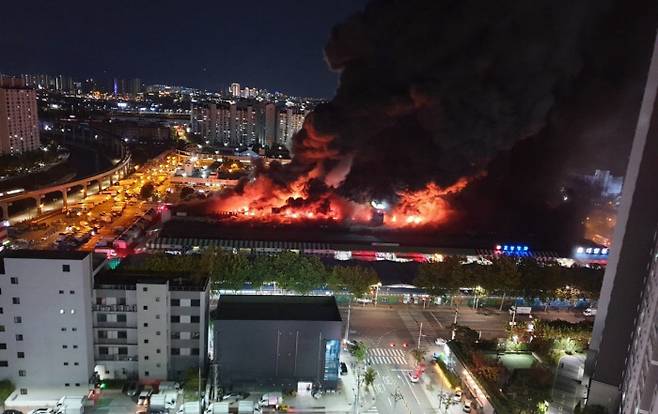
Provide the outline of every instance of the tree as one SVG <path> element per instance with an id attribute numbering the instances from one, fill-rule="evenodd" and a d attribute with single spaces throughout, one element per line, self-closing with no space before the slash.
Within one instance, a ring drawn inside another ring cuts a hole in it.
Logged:
<path id="1" fill-rule="evenodd" d="M 356 297 L 361 297 L 368 292 L 371 286 L 376 284 L 379 282 L 379 278 L 376 272 L 371 268 L 360 266 L 335 266 L 329 275 L 328 282 L 330 288 L 335 292 L 342 288 L 347 289 L 350 293 Z"/>
<path id="2" fill-rule="evenodd" d="M 462 286 L 462 282 L 467 274 L 459 258 L 450 256 L 445 258 L 442 262 L 436 262 L 422 263 L 419 267 L 417 275 L 414 281 L 414 284 L 427 290 L 430 294 L 439 295 L 449 293 Z"/>
<path id="3" fill-rule="evenodd" d="M 365 372 L 364 375 L 364 383 L 366 390 L 370 388 L 373 384 L 377 374 L 375 370 L 371 367 L 368 367 Z"/>
<path id="4" fill-rule="evenodd" d="M 503 293 L 499 310 L 502 310 L 507 292 L 519 290 L 521 279 L 516 259 L 505 256 L 493 257 L 491 266 L 488 272 L 489 280 L 483 281 L 483 285 L 487 290 L 502 289 Z"/>
<path id="5" fill-rule="evenodd" d="M 362 363 L 366 360 L 368 348 L 367 347 L 363 342 L 357 342 L 350 348 L 350 352 L 357 362 L 358 363 Z"/>
<path id="6" fill-rule="evenodd" d="M 155 189 L 154 185 L 150 182 L 148 182 L 143 185 L 142 186 L 140 190 L 140 198 L 144 200 L 149 199 L 153 194 Z"/>
<path id="7" fill-rule="evenodd" d="M 271 263 L 271 270 L 275 280 L 278 282 L 283 289 L 291 290 L 303 294 L 308 292 L 323 285 L 326 278 L 326 270 L 318 257 L 309 257 L 286 251 L 274 257 Z"/>
<path id="8" fill-rule="evenodd" d="M 235 290 L 242 289 L 249 278 L 251 265 L 247 257 L 242 254 L 236 254 L 219 251 L 210 252 L 210 277 L 216 287 L 228 290 Z"/>
<path id="9" fill-rule="evenodd" d="M 425 360 L 426 350 L 423 348 L 415 348 L 410 351 L 410 353 L 416 362 L 417 365 L 420 365 Z"/>
<path id="10" fill-rule="evenodd" d="M 509 400 L 513 407 L 513 413 L 522 414 L 533 414 L 537 412 L 537 407 L 545 401 L 550 400 L 553 377 L 550 371 L 541 367 L 534 367 L 532 368 L 515 370 L 513 375 L 505 389 L 506 395 L 510 396 Z"/>

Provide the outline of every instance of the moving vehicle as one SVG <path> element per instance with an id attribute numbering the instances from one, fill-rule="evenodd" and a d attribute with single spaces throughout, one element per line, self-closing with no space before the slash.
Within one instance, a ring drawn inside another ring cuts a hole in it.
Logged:
<path id="1" fill-rule="evenodd" d="M 533 308 L 529 307 L 515 306 L 511 306 L 509 310 L 509 314 L 511 315 L 516 312 L 517 315 L 530 315 Z"/>
<path id="2" fill-rule="evenodd" d="M 589 308 L 587 308 L 583 313 L 583 315 L 588 317 L 591 316 L 596 316 L 597 312 L 597 309 Z"/>
<path id="3" fill-rule="evenodd" d="M 435 341 L 435 343 L 436 345 L 443 346 L 447 344 L 447 340 L 443 338 L 437 338 Z"/>
<path id="4" fill-rule="evenodd" d="M 420 376 L 414 371 L 410 371 L 408 374 L 409 379 L 412 383 L 416 383 L 419 382 Z"/>
<path id="5" fill-rule="evenodd" d="M 372 300 L 368 298 L 357 298 L 356 301 L 357 303 L 362 304 L 368 304 L 372 303 Z"/>

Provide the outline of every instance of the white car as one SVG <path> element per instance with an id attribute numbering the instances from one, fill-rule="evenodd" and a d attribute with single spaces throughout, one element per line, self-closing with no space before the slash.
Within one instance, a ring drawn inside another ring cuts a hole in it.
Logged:
<path id="1" fill-rule="evenodd" d="M 416 383 L 419 381 L 420 377 L 416 375 L 414 371 L 410 371 L 408 374 L 409 379 L 412 383 Z"/>
<path id="2" fill-rule="evenodd" d="M 367 298 L 358 298 L 356 301 L 357 303 L 362 304 L 368 304 L 372 303 L 372 300 Z"/>
<path id="3" fill-rule="evenodd" d="M 443 338 L 437 338 L 435 341 L 435 343 L 436 345 L 443 346 L 447 344 L 447 340 Z"/>
<path id="4" fill-rule="evenodd" d="M 470 400 L 466 400 L 464 403 L 463 412 L 470 413 L 472 408 L 471 407 L 471 402 Z"/>
<path id="5" fill-rule="evenodd" d="M 454 402 L 461 402 L 462 396 L 463 394 L 461 390 L 459 389 L 457 389 L 454 393 L 452 397 Z"/>
<path id="6" fill-rule="evenodd" d="M 587 308 L 583 313 L 583 315 L 588 317 L 591 316 L 596 316 L 597 312 L 597 309 L 589 308 Z"/>
<path id="7" fill-rule="evenodd" d="M 36 408 L 38 409 L 34 409 L 28 412 L 28 414 L 50 414 L 54 413 L 54 410 L 51 408 Z"/>

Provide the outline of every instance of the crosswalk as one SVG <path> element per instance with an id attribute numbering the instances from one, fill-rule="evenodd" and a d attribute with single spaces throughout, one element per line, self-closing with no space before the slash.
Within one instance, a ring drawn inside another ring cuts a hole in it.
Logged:
<path id="1" fill-rule="evenodd" d="M 376 364 L 381 365 L 407 365 L 406 353 L 402 350 L 393 348 L 373 348 L 368 350 L 368 363 L 374 365 Z"/>
<path id="2" fill-rule="evenodd" d="M 364 411 L 359 411 L 363 413 L 378 414 L 379 412 L 376 406 L 372 405 L 368 410 Z"/>

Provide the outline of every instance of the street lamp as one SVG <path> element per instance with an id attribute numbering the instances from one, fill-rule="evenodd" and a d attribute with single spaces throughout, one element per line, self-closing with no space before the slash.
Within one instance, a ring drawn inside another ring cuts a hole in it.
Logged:
<path id="1" fill-rule="evenodd" d="M 375 286 L 374 284 L 375 289 L 375 293 L 374 304 L 376 307 L 378 300 L 378 293 L 379 289 L 382 285 L 381 281 L 380 283 L 379 281 Z"/>

